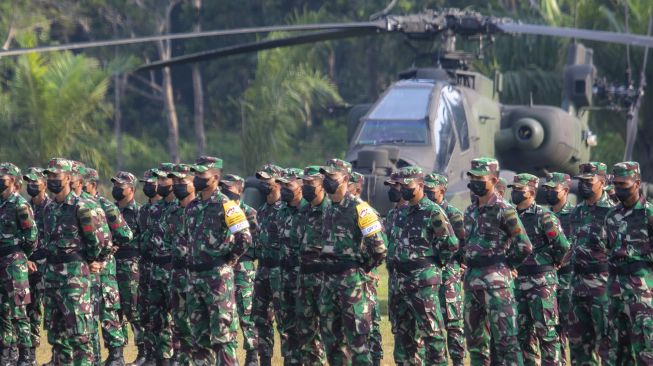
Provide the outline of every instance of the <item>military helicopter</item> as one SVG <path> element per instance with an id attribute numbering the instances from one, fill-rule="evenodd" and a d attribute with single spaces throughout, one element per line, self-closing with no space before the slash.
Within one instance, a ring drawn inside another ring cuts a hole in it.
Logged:
<path id="1" fill-rule="evenodd" d="M 473 11 L 456 9 L 428 10 L 415 14 L 402 16 L 388 14 L 390 7 L 369 21 L 361 22 L 271 26 L 162 35 L 156 36 L 0 51 L 0 57 L 28 53 L 130 44 L 170 39 L 183 39 L 281 31 L 290 32 L 309 32 L 284 38 L 247 43 L 172 58 L 143 65 L 139 70 L 148 70 L 209 60 L 250 52 L 344 38 L 401 33 L 412 39 L 440 41 L 440 48 L 433 67 L 408 69 L 392 84 L 375 103 L 353 106 L 348 119 L 348 134 L 349 146 L 346 157 L 357 171 L 365 175 L 366 181 L 363 197 L 383 214 L 391 207 L 383 183 L 393 171 L 409 165 L 417 165 L 428 171 L 436 171 L 448 176 L 450 183 L 448 194 L 453 201 L 463 205 L 469 200 L 465 177 L 471 159 L 480 156 L 496 156 L 509 177 L 510 171 L 529 172 L 542 176 L 551 170 L 576 174 L 578 163 L 589 160 L 591 146 L 597 145 L 597 138 L 589 129 L 585 110 L 592 106 L 596 75 L 592 59 L 593 51 L 577 41 L 570 45 L 564 73 L 563 102 L 561 106 L 501 105 L 498 98 L 502 85 L 500 73 L 489 77 L 470 70 L 469 63 L 476 55 L 456 50 L 456 39 L 475 40 L 480 45 L 498 35 L 515 34 L 530 34 L 649 47 L 653 46 L 653 37 L 640 35 L 517 23 L 511 19 L 486 16 Z M 260 203 L 255 179 L 248 179 L 245 195 L 247 201 Z"/>

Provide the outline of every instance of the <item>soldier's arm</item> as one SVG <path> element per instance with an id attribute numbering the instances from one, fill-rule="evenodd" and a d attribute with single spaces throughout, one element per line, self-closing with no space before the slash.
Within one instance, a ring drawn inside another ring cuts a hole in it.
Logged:
<path id="1" fill-rule="evenodd" d="M 460 211 L 456 209 L 449 217 L 449 221 L 458 240 L 458 250 L 454 254 L 452 260 L 462 263 L 463 259 L 462 254 L 462 250 L 459 250 L 464 246 L 465 236 L 465 229 L 464 216 Z"/>
<path id="2" fill-rule="evenodd" d="M 512 207 L 506 207 L 502 214 L 502 220 L 501 224 L 502 228 L 507 235 L 511 242 L 510 248 L 508 250 L 508 264 L 513 268 L 518 267 L 532 252 L 532 244 L 521 221 L 518 216 L 516 210 Z"/>
<path id="3" fill-rule="evenodd" d="M 558 218 L 552 212 L 546 212 L 543 216 L 543 229 L 552 251 L 553 265 L 560 266 L 565 256 L 569 250 L 570 244 L 561 228 Z"/>
<path id="4" fill-rule="evenodd" d="M 105 207 L 105 212 L 108 224 L 111 231 L 113 243 L 118 245 L 116 246 L 121 246 L 129 242 L 133 239 L 133 232 L 127 224 L 124 218 L 120 212 L 117 206 L 110 204 Z"/>
<path id="5" fill-rule="evenodd" d="M 249 228 L 249 223 L 245 214 L 239 206 L 233 206 L 228 211 L 224 205 L 225 211 L 225 222 L 230 231 L 233 236 L 233 241 L 230 247 L 231 249 L 228 260 L 230 262 L 234 262 L 247 251 L 252 241 L 252 237 Z"/>
<path id="6" fill-rule="evenodd" d="M 79 225 L 82 239 L 84 243 L 84 253 L 88 262 L 99 260 L 98 259 L 103 251 L 104 237 L 109 230 L 105 223 L 98 217 L 97 211 L 92 208 L 81 204 L 77 211 L 77 218 Z"/>
<path id="7" fill-rule="evenodd" d="M 364 270 L 368 272 L 377 267 L 382 263 L 386 256 L 387 250 L 387 238 L 382 230 L 381 230 L 373 234 L 364 237 L 365 256 Z"/>
<path id="8" fill-rule="evenodd" d="M 442 266 L 446 265 L 454 256 L 457 252 L 459 248 L 459 242 L 456 236 L 453 228 L 443 210 L 439 209 L 432 215 L 431 222 L 431 226 L 435 241 L 434 246 L 438 254 L 439 264 Z"/>
<path id="9" fill-rule="evenodd" d="M 17 226 L 20 230 L 21 242 L 21 247 L 26 256 L 30 256 L 35 249 L 38 241 L 38 228 L 33 215 L 31 207 L 26 203 L 19 203 L 17 206 Z"/>
<path id="10" fill-rule="evenodd" d="M 257 217 L 257 212 L 253 208 L 249 208 L 249 209 L 245 211 L 249 225 L 250 233 L 252 237 L 250 248 L 253 244 L 258 234 L 259 228 Z"/>
<path id="11" fill-rule="evenodd" d="M 645 211 L 647 219 L 647 229 L 649 238 L 653 238 L 653 207 L 650 203 L 646 203 L 646 209 Z M 653 248 L 650 246 L 653 246 L 653 242 L 650 240 L 648 241 L 649 249 L 649 254 L 647 255 L 647 259 L 652 262 L 653 262 Z"/>

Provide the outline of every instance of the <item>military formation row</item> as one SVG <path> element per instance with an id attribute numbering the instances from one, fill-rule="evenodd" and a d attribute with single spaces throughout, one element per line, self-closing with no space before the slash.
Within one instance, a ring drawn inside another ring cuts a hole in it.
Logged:
<path id="1" fill-rule="evenodd" d="M 0 164 L 0 274 L 5 286 L 0 287 L 0 365 L 34 365 L 42 321 L 54 353 L 51 365 L 101 365 L 99 330 L 109 353 L 104 365 L 124 365 L 123 351 L 130 325 L 139 351 L 133 365 L 236 365 L 236 332 L 242 328 L 247 365 L 271 365 L 275 321 L 285 365 L 379 365 L 382 358 L 377 268 L 385 259 L 389 274 L 388 313 L 395 338 L 394 361 L 401 365 L 462 365 L 468 349 L 472 365 L 560 365 L 569 357 L 574 365 L 653 365 L 653 251 L 649 237 L 653 223 L 653 208 L 640 193 L 639 164 L 625 161 L 612 167 L 616 205 L 605 192 L 608 169 L 602 162 L 580 165 L 579 203 L 575 208 L 567 201 L 571 178 L 561 173 L 550 174 L 544 185 L 549 209 L 534 202 L 540 179 L 529 174 L 517 174 L 510 186 L 512 204 L 503 199 L 498 161 L 488 158 L 474 159 L 468 173 L 472 203 L 464 214 L 446 202 L 447 178 L 415 167 L 405 167 L 385 181 L 393 208 L 384 219 L 360 197 L 364 181 L 348 162 L 333 158 L 324 165 L 285 169 L 268 163 L 255 174 L 265 203 L 256 211 L 240 200 L 245 180 L 233 174 L 222 175 L 222 160 L 202 155 L 193 165 L 163 163 L 140 178 L 148 201 L 140 207 L 134 200 L 137 178 L 129 172 L 119 172 L 112 178 L 114 203 L 98 194 L 98 172 L 77 162 L 55 157 L 45 169 L 29 168 L 24 176 L 13 163 Z M 26 180 L 29 202 L 19 195 L 21 180 Z"/>

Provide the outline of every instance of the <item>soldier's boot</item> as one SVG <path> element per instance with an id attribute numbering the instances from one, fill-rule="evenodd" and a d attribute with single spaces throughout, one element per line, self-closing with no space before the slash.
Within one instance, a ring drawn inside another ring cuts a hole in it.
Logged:
<path id="1" fill-rule="evenodd" d="M 156 366 L 171 366 L 171 359 L 158 359 L 156 362 Z"/>
<path id="2" fill-rule="evenodd" d="M 138 353 L 136 359 L 131 363 L 127 364 L 127 366 L 144 366 L 146 363 L 148 359 L 148 355 L 146 350 L 145 349 L 144 345 L 139 345 L 138 348 Z M 154 361 L 150 361 L 151 365 L 149 366 L 154 366 Z"/>
<path id="3" fill-rule="evenodd" d="M 271 355 L 260 354 L 260 366 L 270 366 L 272 365 L 271 360 Z"/>
<path id="4" fill-rule="evenodd" d="M 110 348 L 108 358 L 104 361 L 104 366 L 125 366 L 125 363 L 123 353 L 123 347 L 116 347 L 114 348 Z"/>
<path id="5" fill-rule="evenodd" d="M 246 353 L 245 366 L 257 366 L 259 365 L 258 358 L 258 351 L 255 349 L 251 350 L 247 350 Z"/>
<path id="6" fill-rule="evenodd" d="M 36 366 L 35 352 L 35 348 L 20 348 L 19 351 L 19 356 L 17 362 L 17 366 Z"/>

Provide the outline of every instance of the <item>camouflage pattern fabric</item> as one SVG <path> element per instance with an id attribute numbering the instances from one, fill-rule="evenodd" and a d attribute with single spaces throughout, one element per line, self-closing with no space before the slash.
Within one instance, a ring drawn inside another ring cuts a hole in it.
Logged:
<path id="1" fill-rule="evenodd" d="M 377 292 L 378 284 L 378 275 L 376 267 L 367 275 L 367 290 L 369 294 L 369 304 L 371 311 L 372 326 L 369 335 L 369 347 L 372 359 L 374 364 L 378 365 L 383 358 L 383 344 L 381 330 L 381 315 L 379 301 Z"/>
<path id="2" fill-rule="evenodd" d="M 37 267 L 37 271 L 29 274 L 29 281 L 31 301 L 26 307 L 27 314 L 30 321 L 31 335 L 32 344 L 35 349 L 41 345 L 41 328 L 43 320 L 43 312 L 42 308 L 43 304 L 44 288 L 43 275 L 45 270 L 46 252 L 43 241 L 44 235 L 44 212 L 45 208 L 52 200 L 46 195 L 43 201 L 38 205 L 31 201 L 29 202 L 33 212 L 35 221 L 38 229 L 38 244 L 34 251 L 28 259 L 36 263 Z"/>
<path id="3" fill-rule="evenodd" d="M 148 312 L 147 297 L 150 286 L 150 275 L 153 265 L 149 251 L 149 237 L 148 222 L 156 223 L 160 218 L 161 213 L 158 206 L 155 201 L 148 201 L 139 207 L 135 206 L 136 219 L 133 224 L 137 226 L 139 231 L 139 236 L 134 239 L 139 248 L 140 260 L 137 267 L 138 279 L 136 297 L 134 297 L 131 288 L 133 281 L 129 281 L 128 273 L 135 273 L 129 271 L 131 267 L 129 262 L 125 261 L 123 286 L 118 285 L 123 291 L 121 294 L 121 307 L 123 303 L 123 294 L 136 301 L 135 305 L 139 320 L 139 326 L 142 330 L 142 343 L 139 345 L 150 354 L 154 354 L 154 335 L 152 331 L 151 321 L 151 317 Z M 123 331 L 127 331 L 126 325 L 123 325 Z"/>
<path id="4" fill-rule="evenodd" d="M 557 332 L 560 340 L 561 350 L 561 354 L 560 361 L 563 366 L 567 365 L 568 351 L 568 331 L 569 325 L 568 321 L 571 308 L 571 285 L 572 267 L 568 261 L 563 263 L 557 273 L 558 277 L 557 295 L 559 318 L 559 324 L 557 328 Z M 571 203 L 567 202 L 559 212 L 554 213 L 557 217 L 565 234 L 571 243 L 570 231 L 571 221 L 571 217 L 574 207 Z"/>
<path id="5" fill-rule="evenodd" d="M 245 350 L 258 350 L 258 342 L 255 325 L 253 320 L 252 313 L 254 282 L 256 271 L 252 255 L 254 250 L 250 247 L 245 255 L 241 256 L 237 264 L 234 268 L 237 306 L 240 326 L 243 336 Z M 253 242 L 255 241 L 258 232 L 257 211 L 241 201 L 240 206 L 246 216 L 249 223 Z"/>

